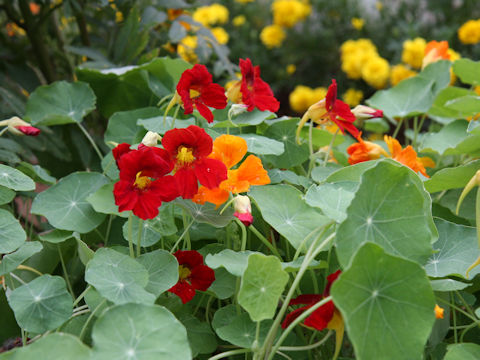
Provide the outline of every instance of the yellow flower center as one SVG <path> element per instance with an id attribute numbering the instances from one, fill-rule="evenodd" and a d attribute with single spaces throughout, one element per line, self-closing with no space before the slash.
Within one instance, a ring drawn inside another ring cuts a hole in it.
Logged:
<path id="1" fill-rule="evenodd" d="M 178 152 L 176 157 L 178 162 L 181 166 L 192 163 L 195 159 L 195 158 L 192 152 L 192 149 L 187 147 L 181 146 Z"/>
<path id="2" fill-rule="evenodd" d="M 184 280 L 188 278 L 190 276 L 191 272 L 191 271 L 188 267 L 181 265 L 179 265 L 179 278 L 180 280 Z"/>
<path id="3" fill-rule="evenodd" d="M 134 187 L 135 185 L 138 189 L 143 190 L 150 185 L 151 181 L 149 177 L 140 175 L 142 172 L 141 171 L 136 174 L 136 179 L 134 183 Z"/>
<path id="4" fill-rule="evenodd" d="M 190 98 L 193 98 L 191 99 L 198 97 L 200 94 L 200 92 L 196 90 L 192 89 L 190 89 Z"/>

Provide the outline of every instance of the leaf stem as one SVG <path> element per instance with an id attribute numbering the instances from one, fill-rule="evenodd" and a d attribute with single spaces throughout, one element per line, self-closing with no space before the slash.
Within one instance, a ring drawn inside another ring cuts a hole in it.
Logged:
<path id="1" fill-rule="evenodd" d="M 283 346 L 285 347 L 280 346 L 278 349 L 282 351 L 304 351 L 311 350 L 315 348 L 320 346 L 326 342 L 332 334 L 332 330 L 329 330 L 325 336 L 322 339 L 315 343 L 309 345 L 301 346 Z"/>
<path id="2" fill-rule="evenodd" d="M 92 146 L 94 150 L 98 156 L 101 162 L 103 160 L 103 156 L 100 150 L 91 136 L 87 130 L 79 123 L 77 123 L 78 126 L 86 137 Z"/>
<path id="3" fill-rule="evenodd" d="M 252 225 L 250 225 L 249 228 L 257 237 L 259 239 L 260 239 L 263 244 L 276 256 L 281 260 L 282 260 L 282 258 L 278 251 L 262 234 Z"/>
<path id="4" fill-rule="evenodd" d="M 180 242 L 188 231 L 191 226 L 193 225 L 194 221 L 194 219 L 192 219 L 192 221 L 186 226 L 184 231 L 179 238 L 170 251 L 170 253 L 173 253 L 175 249 L 179 244 Z"/>
<path id="5" fill-rule="evenodd" d="M 216 360 L 220 359 L 233 355 L 248 353 L 252 351 L 251 349 L 236 349 L 238 350 L 233 350 L 221 353 L 209 358 L 208 360 Z"/>
<path id="6" fill-rule="evenodd" d="M 132 258 L 135 258 L 133 244 L 133 236 L 132 231 L 133 213 L 130 213 L 128 220 L 128 233 L 129 249 L 129 253 Z"/>
<path id="7" fill-rule="evenodd" d="M 73 303 L 73 307 L 75 307 L 84 297 L 92 287 L 91 286 L 90 284 L 75 300 Z"/>
<path id="8" fill-rule="evenodd" d="M 141 254 L 141 242 L 142 238 L 144 221 L 143 219 L 139 219 L 138 229 L 137 238 L 137 256 L 138 258 Z"/>
<path id="9" fill-rule="evenodd" d="M 70 282 L 69 277 L 66 266 L 64 261 L 62 252 L 60 248 L 59 244 L 57 244 L 57 248 L 59 255 L 62 268 L 64 275 L 65 280 L 69 291 L 72 297 L 75 298 L 75 294 L 74 293 Z"/>
<path id="10" fill-rule="evenodd" d="M 79 336 L 80 341 L 83 341 L 83 338 L 86 332 L 88 326 L 92 319 L 100 308 L 106 303 L 107 299 L 105 299 L 93 310 L 83 326 Z"/>

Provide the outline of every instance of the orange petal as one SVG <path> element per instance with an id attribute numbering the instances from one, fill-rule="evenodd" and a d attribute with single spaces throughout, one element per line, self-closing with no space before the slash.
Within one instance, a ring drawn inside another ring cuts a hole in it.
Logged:
<path id="1" fill-rule="evenodd" d="M 205 202 L 209 202 L 215 204 L 217 207 L 224 203 L 228 200 L 229 196 L 229 192 L 221 188 L 209 189 L 203 186 L 200 186 L 199 190 L 192 200 L 193 201 L 200 204 L 205 204 Z"/>
<path id="2" fill-rule="evenodd" d="M 389 136 L 384 135 L 384 141 L 385 141 L 389 149 L 391 155 L 394 159 L 402 150 L 402 148 L 399 142 L 395 139 Z"/>
<path id="3" fill-rule="evenodd" d="M 426 177 L 429 177 L 426 172 L 426 170 L 424 166 L 421 161 L 418 160 L 417 155 L 417 154 L 413 148 L 409 145 L 398 154 L 397 155 L 394 159 L 405 165 L 409 167 L 415 172 L 419 172 Z"/>
<path id="4" fill-rule="evenodd" d="M 239 170 L 237 169 L 235 170 L 228 170 L 228 176 L 227 180 L 223 181 L 220 185 L 221 188 L 229 192 L 236 193 L 240 193 L 249 191 L 250 185 L 251 184 L 247 181 L 238 178 Z"/>
<path id="5" fill-rule="evenodd" d="M 241 181 L 248 181 L 252 185 L 264 185 L 270 183 L 270 179 L 267 172 L 263 167 L 261 160 L 257 157 L 253 155 L 249 155 L 243 163 L 239 166 L 238 171 L 238 179 Z"/>
<path id="6" fill-rule="evenodd" d="M 215 159 L 222 161 L 226 166 L 229 169 L 235 165 L 240 162 L 247 152 L 247 144 L 246 140 L 240 137 L 232 135 L 228 135 L 224 134 L 216 138 L 213 143 L 213 150 L 209 157 Z"/>

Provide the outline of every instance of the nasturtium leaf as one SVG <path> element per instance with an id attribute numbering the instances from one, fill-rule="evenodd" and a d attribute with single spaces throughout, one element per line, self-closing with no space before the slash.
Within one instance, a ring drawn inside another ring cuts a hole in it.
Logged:
<path id="1" fill-rule="evenodd" d="M 88 264 L 85 273 L 85 278 L 86 282 L 95 287 L 102 296 L 116 304 L 124 304 L 130 302 L 152 304 L 156 298 L 153 294 L 149 293 L 145 289 L 149 281 L 149 273 L 145 267 L 130 257 L 108 248 L 101 248 L 95 252 L 93 259 Z"/>
<path id="2" fill-rule="evenodd" d="M 453 71 L 460 79 L 463 83 L 467 84 L 476 85 L 480 85 L 480 61 L 473 61 L 467 58 L 462 58 L 464 59 L 459 59 L 454 62 L 453 67 Z"/>
<path id="3" fill-rule="evenodd" d="M 73 232 L 64 230 L 55 229 L 48 232 L 40 234 L 39 235 L 40 240 L 51 243 L 60 243 L 65 241 L 73 237 Z"/>
<path id="4" fill-rule="evenodd" d="M 108 301 L 105 301 L 105 298 L 100 295 L 100 293 L 94 288 L 89 285 L 87 286 L 91 288 L 86 292 L 84 299 L 89 308 L 92 313 L 95 312 L 94 317 L 98 317 L 102 314 L 105 309 L 112 305 L 112 303 Z"/>
<path id="5" fill-rule="evenodd" d="M 115 181 L 119 179 L 119 170 L 117 166 L 112 152 L 108 152 L 102 160 L 101 162 L 101 166 L 103 171 L 103 174 Z"/>
<path id="6" fill-rule="evenodd" d="M 63 178 L 55 185 L 37 195 L 34 200 L 31 211 L 32 213 L 45 216 L 52 225 L 59 229 L 75 231 L 82 233 L 87 233 L 94 229 L 101 224 L 105 217 L 105 214 L 95 212 L 93 208 L 86 200 L 89 195 L 94 193 L 102 186 L 108 182 L 107 178 L 99 173 L 89 172 L 77 172 L 69 175 Z"/>
<path id="7" fill-rule="evenodd" d="M 461 119 L 466 117 L 468 115 L 460 109 L 455 109 L 448 106 L 449 102 L 455 99 L 466 96 L 473 96 L 476 94 L 474 92 L 467 89 L 453 86 L 449 86 L 441 91 L 439 93 L 436 97 L 434 102 L 432 106 L 428 111 L 428 115 L 436 121 L 443 124 L 447 124 L 452 121 L 456 119 Z"/>
<path id="8" fill-rule="evenodd" d="M 142 255 L 136 260 L 145 267 L 149 275 L 149 280 L 145 288 L 149 292 L 153 294 L 157 297 L 177 283 L 178 279 L 178 263 L 175 257 L 167 251 L 159 249 Z"/>
<path id="9" fill-rule="evenodd" d="M 246 348 L 251 348 L 255 340 L 256 332 L 256 323 L 250 319 L 249 314 L 244 313 L 229 320 L 229 323 L 215 329 L 218 336 L 222 339 L 234 345 Z M 259 344 L 262 344 L 266 337 L 266 336 L 272 323 L 271 319 L 260 323 Z"/>
<path id="10" fill-rule="evenodd" d="M 253 126 L 258 125 L 262 123 L 266 120 L 275 117 L 274 113 L 267 111 L 262 111 L 255 109 L 250 112 L 246 112 L 232 118 L 232 121 L 227 120 L 226 109 L 222 110 L 213 111 L 215 119 L 211 126 L 215 128 L 234 127 Z"/>
<path id="11" fill-rule="evenodd" d="M 140 143 L 146 131 L 140 127 L 136 126 L 139 119 L 148 118 L 160 115 L 161 111 L 157 108 L 153 107 L 147 107 L 134 110 L 117 112 L 109 118 L 107 127 L 104 138 L 105 143 L 110 146 L 113 147 L 110 142 L 113 142 L 118 144 L 123 143 L 127 143 L 131 145 Z"/>
<path id="12" fill-rule="evenodd" d="M 432 252 L 431 245 L 437 236 L 431 213 L 431 200 L 429 195 L 424 189 L 420 178 L 408 168 L 392 160 L 387 159 L 377 162 L 376 166 L 366 171 L 363 175 L 355 196 L 347 210 L 347 217 L 339 226 L 337 230 L 336 243 L 337 256 L 342 266 L 346 267 L 357 250 L 366 242 L 373 242 L 383 247 L 388 253 L 404 257 L 419 263 L 424 264 Z"/>
<path id="13" fill-rule="evenodd" d="M 249 195 L 255 202 L 260 210 L 265 221 L 269 223 L 277 231 L 287 239 L 293 247 L 297 249 L 303 244 L 306 248 L 313 239 L 312 235 L 309 242 L 304 243 L 304 239 L 313 231 L 328 223 L 328 218 L 322 215 L 320 211 L 307 205 L 301 192 L 292 186 L 288 185 L 269 185 L 265 186 L 258 186 L 252 188 Z"/>
<path id="14" fill-rule="evenodd" d="M 378 245 L 371 243 L 365 243 L 356 253 L 350 265 L 332 286 L 331 293 L 336 307 L 340 309 L 349 337 L 353 344 L 357 359 L 376 359 L 405 360 L 422 359 L 424 347 L 435 321 L 434 311 L 435 299 L 426 274 L 419 264 L 399 257 L 389 255 Z"/>
<path id="15" fill-rule="evenodd" d="M 308 145 L 305 143 L 301 145 L 297 145 L 295 133 L 299 119 L 295 118 L 274 123 L 264 133 L 265 136 L 283 143 L 284 145 L 284 152 L 280 155 L 277 156 L 273 155 L 266 155 L 265 160 L 271 163 L 276 167 L 281 168 L 290 168 L 303 163 L 309 158 L 309 154 Z"/>
<path id="16" fill-rule="evenodd" d="M 227 325 L 231 323 L 231 321 L 237 317 L 238 315 L 237 310 L 237 306 L 232 304 L 223 307 L 217 310 L 214 315 L 211 324 L 212 328 L 216 331 L 216 329 Z M 249 318 L 248 319 L 251 321 Z"/>
<path id="17" fill-rule="evenodd" d="M 142 118 L 137 121 L 137 125 L 142 126 L 149 131 L 155 132 L 162 135 L 166 132 L 174 127 L 177 128 L 186 128 L 191 125 L 195 125 L 195 118 L 181 119 L 174 119 L 169 116 L 165 117 L 165 122 L 164 119 L 163 114 L 160 116 L 146 118 Z"/>
<path id="18" fill-rule="evenodd" d="M 27 346 L 17 348 L 10 353 L 4 354 L 12 354 L 4 359 L 1 355 L 0 359 L 5 360 L 37 360 L 41 359 L 56 360 L 81 360 L 90 359 L 91 353 L 91 349 L 80 341 L 77 337 L 66 333 L 60 333 L 52 333 L 42 337 Z"/>
<path id="19" fill-rule="evenodd" d="M 457 152 L 453 149 L 459 144 L 468 136 L 467 131 L 468 122 L 464 120 L 456 120 L 446 125 L 438 132 L 425 134 L 422 143 L 421 152 L 435 152 L 441 155 L 445 153 L 448 154 L 452 152 Z"/>
<path id="20" fill-rule="evenodd" d="M 211 328 L 209 324 L 201 321 L 194 316 L 189 314 L 184 315 L 179 318 L 180 322 L 184 325 L 187 331 L 187 335 L 190 346 L 192 352 L 192 356 L 195 357 L 199 354 L 209 354 L 215 351 L 218 345 L 217 342 L 216 337 Z"/>
<path id="21" fill-rule="evenodd" d="M 118 207 L 115 203 L 115 201 L 113 193 L 114 183 L 107 183 L 102 186 L 95 192 L 91 194 L 86 198 L 87 202 L 91 205 L 96 212 L 106 214 L 111 214 L 116 215 L 122 217 L 128 217 L 131 211 L 125 211 L 119 212 Z"/>
<path id="22" fill-rule="evenodd" d="M 20 171 L 16 169 L 6 165 L 0 164 L 0 185 L 13 190 L 18 191 L 31 191 L 35 189 L 35 183 L 31 178 L 24 174 Z"/>
<path id="23" fill-rule="evenodd" d="M 212 284 L 208 289 L 208 291 L 213 292 L 217 298 L 222 299 L 226 299 L 231 297 L 235 293 L 236 289 L 236 277 L 223 268 L 219 268 L 214 270 L 215 274 L 215 280 Z"/>
<path id="24" fill-rule="evenodd" d="M 22 263 L 35 254 L 42 250 L 43 247 L 41 243 L 37 241 L 29 241 L 24 243 L 21 247 L 14 252 L 6 255 L 1 259 L 0 268 L 0 276 L 4 275 L 16 269 L 18 265 L 22 264 Z"/>
<path id="25" fill-rule="evenodd" d="M 332 141 L 334 135 L 327 130 L 319 127 L 312 127 L 312 143 L 315 148 L 320 148 L 329 145 Z M 301 131 L 300 136 L 302 138 L 307 142 L 309 141 L 310 126 L 304 126 Z M 333 141 L 332 147 L 335 147 L 341 144 L 345 141 L 345 136 L 337 135 Z"/>
<path id="26" fill-rule="evenodd" d="M 305 187 L 303 188 L 308 188 L 312 183 L 308 178 L 296 174 L 292 171 L 289 170 L 272 169 L 268 170 L 267 169 L 271 184 L 276 184 L 284 182 L 284 181 L 293 185 L 299 185 Z"/>
<path id="27" fill-rule="evenodd" d="M 217 269 L 222 267 L 226 269 L 229 273 L 235 276 L 242 276 L 248 264 L 248 257 L 255 252 L 249 250 L 237 252 L 230 249 L 226 249 L 216 254 L 208 254 L 205 259 L 205 264 L 213 269 Z"/>
<path id="28" fill-rule="evenodd" d="M 444 277 L 453 275 L 465 278 L 467 270 L 475 261 L 480 255 L 480 250 L 478 248 L 476 228 L 453 223 L 437 218 L 435 222 L 439 235 L 438 239 L 433 245 L 434 252 L 429 259 L 425 267 L 427 274 L 433 277 Z M 469 272 L 469 277 L 473 278 L 476 274 L 480 273 L 480 268 L 476 267 Z"/>
<path id="29" fill-rule="evenodd" d="M 262 254 L 253 254 L 248 257 L 248 265 L 242 277 L 240 289 L 238 296 L 238 302 L 249 314 L 253 321 L 259 321 L 273 318 L 280 297 L 288 280 L 288 275 L 282 268 L 279 259 L 273 256 L 266 256 Z"/>
<path id="30" fill-rule="evenodd" d="M 309 188 L 305 196 L 305 200 L 308 205 L 320 208 L 326 216 L 340 223 L 346 218 L 346 212 L 347 208 L 354 197 L 354 191 L 358 184 L 353 182 L 339 182 L 334 184 L 326 183 L 319 185 L 314 185 Z"/>
<path id="31" fill-rule="evenodd" d="M 299 256 L 298 258 L 292 261 L 288 262 L 283 262 L 281 263 L 282 267 L 282 269 L 288 272 L 297 272 L 300 268 L 303 262 L 305 257 L 303 256 Z M 328 266 L 327 262 L 323 260 L 319 261 L 313 259 L 309 264 L 307 268 L 308 269 L 320 269 L 325 268 Z"/>
<path id="32" fill-rule="evenodd" d="M 201 205 L 188 200 L 178 199 L 173 202 L 188 212 L 189 214 L 196 222 L 207 223 L 216 227 L 219 228 L 225 227 L 231 221 L 235 219 L 233 215 L 234 210 L 232 208 L 228 208 L 220 215 L 221 208 L 217 209 L 215 205 L 207 202 L 205 205 Z"/>
<path id="33" fill-rule="evenodd" d="M 38 87 L 30 96 L 26 108 L 26 118 L 30 119 L 33 125 L 55 125 L 73 123 L 81 123 L 84 116 L 85 116 L 95 109 L 96 98 L 94 92 L 87 83 L 79 82 L 69 83 L 65 81 L 60 81 L 52 84 Z"/>
<path id="34" fill-rule="evenodd" d="M 15 219 L 11 213 L 4 209 L 0 209 L 0 254 L 9 253 L 17 249 L 25 242 L 26 238 L 26 234 L 19 222 Z"/>
<path id="35" fill-rule="evenodd" d="M 364 172 L 368 170 L 373 167 L 375 167 L 378 161 L 372 160 L 374 161 L 367 161 L 363 162 L 353 165 L 344 167 L 337 170 L 328 175 L 325 181 L 332 183 L 338 182 L 345 181 L 359 182 Z"/>
<path id="36" fill-rule="evenodd" d="M 39 277 L 26 284 L 19 287 L 12 291 L 8 297 L 8 301 L 10 306 L 13 310 L 17 321 L 20 326 L 27 331 L 37 333 L 42 333 L 49 330 L 53 330 L 68 320 L 72 313 L 73 309 L 73 301 L 71 295 L 68 293 L 64 279 L 58 276 L 52 276 L 47 274 Z"/>
<path id="37" fill-rule="evenodd" d="M 83 265 L 85 266 L 93 259 L 94 255 L 94 251 L 88 247 L 88 245 L 82 240 L 80 234 L 77 232 L 75 232 L 72 234 L 75 239 L 77 243 L 77 250 L 79 258 Z"/>
<path id="38" fill-rule="evenodd" d="M 38 182 L 49 185 L 52 185 L 56 183 L 57 179 L 49 174 L 48 170 L 45 169 L 38 165 L 33 165 L 29 163 L 23 161 L 19 164 L 18 169 L 31 178 L 36 182 Z"/>
<path id="39" fill-rule="evenodd" d="M 0 205 L 2 205 L 6 204 L 10 202 L 14 199 L 16 194 L 15 191 L 12 190 L 6 187 L 0 185 Z"/>
<path id="40" fill-rule="evenodd" d="M 447 349 L 447 353 L 444 358 L 444 360 L 478 360 L 480 357 L 480 345 L 473 343 L 460 343 L 458 344 L 453 344 L 449 345 Z"/>
<path id="41" fill-rule="evenodd" d="M 442 169 L 435 173 L 431 178 L 424 182 L 425 189 L 431 193 L 445 190 L 457 188 L 463 188 L 478 170 L 480 170 L 480 160 L 476 160 L 466 164 L 455 167 Z"/>
<path id="42" fill-rule="evenodd" d="M 280 155 L 284 153 L 285 149 L 284 143 L 262 136 L 254 134 L 241 134 L 237 136 L 239 136 L 246 140 L 248 149 L 248 152 L 259 155 Z"/>
<path id="43" fill-rule="evenodd" d="M 144 247 L 152 246 L 160 240 L 162 236 L 167 236 L 175 234 L 177 232 L 177 228 L 175 224 L 172 208 L 167 204 L 163 204 L 159 210 L 159 215 L 152 219 L 142 221 L 141 246 Z M 132 217 L 132 238 L 134 243 L 137 244 L 140 219 L 136 217 Z M 128 241 L 129 235 L 129 220 L 127 219 L 122 228 L 124 240 Z"/>
<path id="44" fill-rule="evenodd" d="M 470 284 L 457 281 L 450 279 L 435 279 L 430 281 L 433 290 L 436 291 L 442 292 L 446 292 L 465 289 L 465 288 L 470 286 Z"/>
<path id="45" fill-rule="evenodd" d="M 325 166 L 320 166 L 314 167 L 311 173 L 311 176 L 314 181 L 319 183 L 324 182 L 327 178 L 329 176 L 336 171 L 344 168 L 344 167 L 338 164 L 332 163 L 327 163 L 327 165 Z"/>
<path id="46" fill-rule="evenodd" d="M 184 326 L 166 308 L 156 305 L 127 304 L 109 308 L 95 323 L 92 331 L 93 349 L 92 359 L 99 360 L 109 360 L 113 359 L 120 360 L 191 360 L 192 356 L 187 337 L 187 332 Z"/>

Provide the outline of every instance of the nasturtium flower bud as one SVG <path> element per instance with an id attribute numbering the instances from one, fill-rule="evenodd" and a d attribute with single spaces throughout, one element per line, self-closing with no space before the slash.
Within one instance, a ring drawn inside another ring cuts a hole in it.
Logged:
<path id="1" fill-rule="evenodd" d="M 147 133 L 142 140 L 141 143 L 146 146 L 153 147 L 151 146 L 156 146 L 159 140 L 160 141 L 161 140 L 161 136 L 157 133 L 156 132 L 148 131 Z"/>
<path id="2" fill-rule="evenodd" d="M 246 226 L 250 226 L 253 222 L 253 217 L 251 213 L 251 204 L 250 200 L 248 196 L 240 195 L 238 195 L 234 198 L 233 202 L 235 211 L 234 216 L 235 216 Z"/>
<path id="3" fill-rule="evenodd" d="M 6 120 L 0 121 L 0 127 L 4 126 L 8 126 L 8 131 L 15 135 L 21 136 L 25 135 L 30 136 L 36 136 L 40 134 L 40 129 L 33 127 L 30 123 L 26 122 L 18 117 L 16 116 Z"/>
<path id="4" fill-rule="evenodd" d="M 352 111 L 352 112 L 357 120 L 365 120 L 373 118 L 382 117 L 383 117 L 383 111 L 381 110 L 374 109 L 364 105 L 357 105 Z"/>

